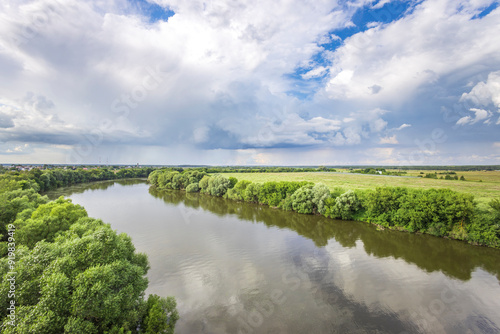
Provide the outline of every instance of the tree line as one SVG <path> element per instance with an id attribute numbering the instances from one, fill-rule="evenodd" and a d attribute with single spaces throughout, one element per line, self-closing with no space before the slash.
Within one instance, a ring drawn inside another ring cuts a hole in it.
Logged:
<path id="1" fill-rule="evenodd" d="M 489 208 L 478 207 L 473 195 L 457 192 L 447 189 L 416 189 L 400 187 L 380 187 L 370 190 L 347 190 L 337 187 L 331 191 L 326 185 L 318 183 L 290 181 L 255 183 L 244 180 L 239 181 L 232 177 L 228 178 L 221 174 L 210 175 L 196 170 L 182 172 L 167 170 L 155 170 L 149 175 L 148 180 L 150 184 L 160 190 L 176 189 L 202 193 L 234 200 L 261 204 L 304 214 L 320 214 L 328 218 L 369 222 L 384 228 L 412 232 L 425 233 L 437 236 L 463 240 L 473 244 L 500 248 L 500 199 L 494 199 L 489 204 Z"/>
<path id="2" fill-rule="evenodd" d="M 369 167 L 371 168 L 359 169 L 354 169 L 350 168 L 349 171 L 350 173 L 365 174 L 383 175 L 402 176 L 408 173 L 404 171 L 388 171 L 384 168 L 373 168 Z"/>
<path id="3" fill-rule="evenodd" d="M 0 327 L 2 333 L 107 333 L 111 334 L 140 333 L 173 333 L 178 316 L 174 297 L 162 298 L 153 294 L 145 298 L 144 292 L 148 284 L 146 276 L 149 266 L 147 256 L 136 251 L 129 236 L 123 233 L 119 234 L 101 220 L 89 218 L 84 208 L 62 197 L 52 202 L 38 192 L 60 186 L 97 180 L 147 176 L 151 169 L 130 169 L 115 173 L 103 170 L 59 170 L 20 172 L 6 172 L 0 176 L 0 274 L 2 278 L 0 285 Z"/>

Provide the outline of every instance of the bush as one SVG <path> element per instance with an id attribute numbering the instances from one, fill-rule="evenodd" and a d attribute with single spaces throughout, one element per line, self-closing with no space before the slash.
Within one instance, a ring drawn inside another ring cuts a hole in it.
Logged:
<path id="1" fill-rule="evenodd" d="M 172 182 L 174 177 L 180 173 L 178 171 L 174 171 L 166 172 L 165 171 L 161 173 L 160 174 L 157 179 L 158 188 L 161 189 L 175 189 L 173 186 Z"/>
<path id="2" fill-rule="evenodd" d="M 330 192 L 327 186 L 321 183 L 315 185 L 312 189 L 313 193 L 313 197 L 312 201 L 314 204 L 316 208 L 318 213 L 323 214 L 325 213 L 326 209 L 325 204 L 325 200 L 330 197 Z"/>
<path id="3" fill-rule="evenodd" d="M 205 175 L 199 182 L 199 187 L 201 192 L 206 193 L 210 192 L 208 190 L 208 189 L 210 177 L 207 175 Z"/>
<path id="4" fill-rule="evenodd" d="M 296 182 L 283 181 L 279 182 L 267 182 L 261 185 L 259 190 L 258 199 L 259 203 L 268 205 L 274 207 L 281 207 L 286 197 L 291 195 L 297 190 L 301 187 L 307 185 L 313 185 L 312 183 L 306 182 Z"/>
<path id="5" fill-rule="evenodd" d="M 314 193 L 312 189 L 313 187 L 309 185 L 300 188 L 292 194 L 291 198 L 293 210 L 303 214 L 309 214 L 313 213 L 314 209 L 314 205 L 313 201 Z"/>
<path id="6" fill-rule="evenodd" d="M 243 193 L 243 197 L 246 202 L 250 202 L 257 203 L 259 202 L 258 195 L 260 190 L 261 184 L 257 183 L 252 183 L 248 185 Z"/>
<path id="7" fill-rule="evenodd" d="M 467 226 L 468 237 L 466 238 L 473 243 L 487 245 L 491 247 L 495 247 L 500 248 L 500 221 L 498 215 L 498 213 L 494 211 L 477 211 L 473 219 L 471 224 Z"/>
<path id="8" fill-rule="evenodd" d="M 292 211 L 293 209 L 293 202 L 292 197 L 291 195 L 287 195 L 287 196 L 282 202 L 280 205 L 280 208 L 286 211 Z"/>
<path id="9" fill-rule="evenodd" d="M 234 187 L 228 190 L 224 197 L 233 200 L 239 201 L 243 201 L 244 199 L 244 194 L 247 187 L 247 186 L 251 184 L 251 182 L 249 181 L 244 180 L 237 182 L 234 186 Z"/>
<path id="10" fill-rule="evenodd" d="M 346 220 L 352 220 L 353 216 L 361 207 L 361 202 L 355 192 L 351 190 L 349 190 L 335 199 L 335 205 L 332 206 L 332 200 L 329 200 L 326 202 L 328 210 L 327 210 L 331 218 L 341 219 Z"/>
<path id="11" fill-rule="evenodd" d="M 400 198 L 406 194 L 408 190 L 407 188 L 395 187 L 386 187 L 382 188 L 380 187 L 375 189 L 375 191 L 369 191 L 366 197 L 365 206 L 367 210 L 365 219 L 370 222 L 374 222 L 386 226 L 393 226 L 394 224 L 393 218 L 400 205 Z"/>
<path id="12" fill-rule="evenodd" d="M 192 183 L 187 186 L 186 188 L 186 192 L 190 193 L 199 192 L 200 188 L 199 187 L 198 182 L 194 183 Z"/>
<path id="13" fill-rule="evenodd" d="M 148 177 L 148 182 L 154 186 L 157 186 L 158 180 L 158 178 L 161 173 L 161 171 L 159 170 L 154 170 Z"/>
<path id="14" fill-rule="evenodd" d="M 145 334 L 156 334 L 158 333 L 173 334 L 174 332 L 175 325 L 179 317 L 178 311 L 176 309 L 176 300 L 172 297 L 163 298 L 156 295 L 149 295 L 146 305 L 146 309 L 145 316 L 142 322 Z"/>
<path id="15" fill-rule="evenodd" d="M 234 177 L 229 177 L 230 185 L 229 184 L 229 189 L 231 189 L 237 184 L 238 180 Z"/>
<path id="16" fill-rule="evenodd" d="M 456 224 L 464 226 L 470 223 L 474 210 L 475 203 L 472 195 L 459 193 L 446 189 L 431 189 L 425 190 L 401 188 L 377 188 L 374 192 L 370 192 L 367 197 L 366 204 L 367 211 L 365 219 L 387 226 L 397 226 L 402 227 L 412 232 L 419 231 L 441 236 L 448 235 L 453 229 Z"/>
<path id="17" fill-rule="evenodd" d="M 222 175 L 218 174 L 217 175 L 210 177 L 209 181 L 208 182 L 208 192 L 213 196 L 222 197 L 227 191 L 228 190 L 231 183 L 229 179 Z"/>

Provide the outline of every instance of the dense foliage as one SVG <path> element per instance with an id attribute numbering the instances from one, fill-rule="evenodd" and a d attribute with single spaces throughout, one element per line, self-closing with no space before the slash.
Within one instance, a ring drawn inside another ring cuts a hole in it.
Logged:
<path id="1" fill-rule="evenodd" d="M 39 190 L 96 179 L 110 179 L 140 176 L 147 176 L 150 171 L 143 169 L 131 169 L 127 171 L 109 174 L 106 170 L 89 171 L 81 170 L 60 170 L 20 172 L 7 172 L 0 176 L 0 274 L 3 278 L 0 284 L 0 328 L 3 333 L 173 333 L 178 316 L 175 299 L 150 296 L 146 301 L 143 296 L 148 283 L 145 276 L 149 268 L 147 256 L 136 252 L 129 236 L 117 233 L 100 220 L 89 218 L 84 208 L 62 197 L 50 203 L 46 196 L 40 196 Z"/>
<path id="2" fill-rule="evenodd" d="M 394 172 L 388 171 L 384 168 L 374 168 L 368 167 L 370 168 L 360 169 L 349 169 L 350 174 L 351 173 L 366 174 L 387 175 L 391 175 L 400 176 L 407 174 L 407 172 L 403 171 Z"/>
<path id="3" fill-rule="evenodd" d="M 463 175 L 459 177 L 454 171 L 449 172 L 447 171 L 448 172 L 444 172 L 436 173 L 438 172 L 430 173 L 425 173 L 427 174 L 423 175 L 422 176 L 423 172 L 419 173 L 422 174 L 417 176 L 421 177 L 435 179 L 455 180 L 465 181 L 465 177 Z M 437 174 L 441 174 L 441 176 L 437 176 L 439 175 Z M 442 176 L 443 174 L 446 176 Z"/>
<path id="4" fill-rule="evenodd" d="M 269 173 L 278 173 L 301 172 L 316 172 L 320 171 L 327 172 L 336 172 L 335 168 L 322 166 L 316 167 L 270 167 L 272 166 L 264 167 L 256 167 L 234 166 L 228 166 L 226 167 L 208 167 L 201 169 L 207 173 Z"/>
<path id="5" fill-rule="evenodd" d="M 0 188 L 12 190 L 8 183 L 17 184 L 17 181 L 25 181 L 20 183 L 20 187 L 25 189 L 30 188 L 42 192 L 58 188 L 58 187 L 89 182 L 129 178 L 147 177 L 154 170 L 150 167 L 138 168 L 123 168 L 115 170 L 104 167 L 97 167 L 89 169 L 80 167 L 76 169 L 66 168 L 41 169 L 35 168 L 28 171 L 14 171 L 2 170 L 0 176 Z"/>
<path id="6" fill-rule="evenodd" d="M 500 199 L 492 201 L 488 210 L 478 208 L 472 195 L 456 192 L 446 189 L 415 189 L 396 187 L 382 187 L 367 191 L 335 189 L 331 191 L 323 184 L 313 184 L 309 182 L 276 182 L 254 183 L 244 180 L 236 182 L 234 178 L 229 179 L 222 174 L 209 175 L 192 170 L 183 172 L 164 170 L 157 170 L 150 174 L 149 181 L 157 189 L 185 189 L 191 192 L 200 192 L 233 200 L 257 203 L 305 214 L 320 214 L 330 218 L 348 220 L 358 220 L 373 223 L 385 228 L 424 233 L 467 241 L 471 243 L 500 248 Z M 174 176 L 192 182 L 176 188 L 165 186 Z"/>

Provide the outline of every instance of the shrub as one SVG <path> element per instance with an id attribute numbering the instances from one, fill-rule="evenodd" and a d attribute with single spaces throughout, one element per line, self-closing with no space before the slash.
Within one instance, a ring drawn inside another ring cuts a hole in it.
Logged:
<path id="1" fill-rule="evenodd" d="M 267 182 L 261 185 L 259 190 L 258 199 L 259 203 L 266 204 L 273 207 L 282 207 L 283 203 L 287 196 L 291 195 L 297 190 L 301 187 L 307 185 L 313 185 L 312 183 L 306 182 L 296 182 L 282 181 L 280 182 Z"/>
<path id="2" fill-rule="evenodd" d="M 314 205 L 313 200 L 314 194 L 312 188 L 309 184 L 300 188 L 292 194 L 291 198 L 293 210 L 299 212 L 297 213 L 309 214 L 313 213 L 314 209 Z"/>
<path id="3" fill-rule="evenodd" d="M 209 179 L 208 184 L 208 192 L 213 196 L 221 197 L 226 193 L 229 188 L 230 184 L 231 184 L 229 179 L 222 175 L 218 174 Z"/>
<path id="4" fill-rule="evenodd" d="M 145 334 L 154 334 L 158 333 L 173 334 L 174 332 L 175 325 L 179 317 L 178 311 L 176 309 L 176 300 L 172 297 L 163 298 L 156 295 L 149 295 L 146 305 L 146 309 L 145 316 L 142 322 Z"/>
<path id="5" fill-rule="evenodd" d="M 207 175 L 205 175 L 199 182 L 199 187 L 201 192 L 208 193 L 208 189 L 210 177 Z"/>
<path id="6" fill-rule="evenodd" d="M 387 226 L 393 226 L 394 224 L 393 219 L 395 212 L 399 209 L 400 205 L 399 199 L 407 193 L 408 189 L 399 187 L 380 187 L 372 191 L 368 192 L 365 201 L 365 206 L 367 210 L 365 218 L 370 222 L 375 222 Z"/>
<path id="7" fill-rule="evenodd" d="M 354 214 L 361 208 L 361 203 L 357 195 L 353 190 L 349 190 L 335 199 L 335 203 L 334 210 L 330 213 L 334 216 L 331 218 L 340 218 L 346 220 L 352 219 Z"/>
<path id="8" fill-rule="evenodd" d="M 325 204 L 325 200 L 330 197 L 330 192 L 327 186 L 321 183 L 315 185 L 312 189 L 313 193 L 313 197 L 312 201 L 320 214 L 324 214 L 326 210 Z"/>
<path id="9" fill-rule="evenodd" d="M 234 186 L 234 187 L 228 190 L 224 197 L 232 200 L 243 201 L 244 199 L 244 194 L 247 187 L 247 186 L 252 183 L 249 181 L 244 180 L 237 182 Z"/>
<path id="10" fill-rule="evenodd" d="M 186 188 L 186 192 L 190 193 L 199 192 L 200 189 L 198 183 L 196 182 L 197 183 L 192 183 L 187 186 Z"/>
<path id="11" fill-rule="evenodd" d="M 256 183 L 252 183 L 248 185 L 243 193 L 243 197 L 246 202 L 250 202 L 257 203 L 259 202 L 258 196 L 261 185 L 262 184 Z"/>
<path id="12" fill-rule="evenodd" d="M 229 177 L 230 185 L 229 184 L 229 189 L 231 189 L 235 186 L 238 181 L 235 177 Z"/>

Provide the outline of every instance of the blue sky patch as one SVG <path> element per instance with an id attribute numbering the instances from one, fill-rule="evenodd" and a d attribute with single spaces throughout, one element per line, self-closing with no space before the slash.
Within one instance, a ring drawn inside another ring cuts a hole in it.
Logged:
<path id="1" fill-rule="evenodd" d="M 138 8 L 138 9 L 144 16 L 149 17 L 150 22 L 153 23 L 160 21 L 167 21 L 169 17 L 171 17 L 175 14 L 172 10 L 166 9 L 157 4 L 151 3 L 145 0 L 130 0 L 131 3 Z"/>
<path id="2" fill-rule="evenodd" d="M 412 12 L 416 5 L 422 1 L 393 1 L 378 8 L 373 8 L 372 5 L 365 6 L 357 10 L 352 19 L 353 26 L 341 29 L 333 30 L 329 32 L 329 36 L 338 36 L 339 38 L 332 38 L 330 42 L 321 44 L 323 50 L 315 54 L 311 59 L 312 67 L 302 68 L 297 68 L 295 72 L 284 77 L 295 81 L 293 85 L 297 88 L 287 92 L 288 94 L 296 97 L 302 100 L 307 99 L 313 96 L 317 88 L 328 74 L 327 70 L 322 75 L 306 79 L 301 76 L 316 67 L 321 66 L 327 67 L 332 64 L 325 51 L 333 52 L 342 45 L 344 40 L 356 34 L 370 29 L 369 23 L 373 22 L 387 24 L 398 20 Z"/>
<path id="3" fill-rule="evenodd" d="M 499 6 L 499 2 L 497 1 L 495 1 L 495 2 L 485 8 L 478 14 L 471 18 L 474 19 L 480 19 L 486 16 L 494 10 Z"/>

